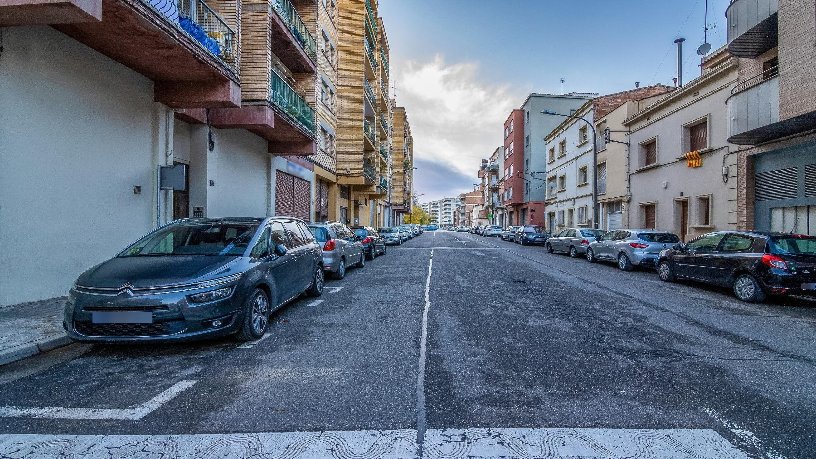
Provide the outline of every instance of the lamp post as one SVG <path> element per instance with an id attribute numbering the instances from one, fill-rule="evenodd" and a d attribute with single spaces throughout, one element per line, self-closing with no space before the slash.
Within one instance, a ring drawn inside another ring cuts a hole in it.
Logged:
<path id="1" fill-rule="evenodd" d="M 591 128 L 593 135 L 592 143 L 593 159 L 592 163 L 593 177 L 592 191 L 593 223 L 593 228 L 598 229 L 599 222 L 598 193 L 597 160 L 597 133 L 593 123 L 585 118 L 574 115 L 569 115 L 561 114 L 546 110 L 545 110 L 540 113 L 542 114 L 582 120 Z"/>

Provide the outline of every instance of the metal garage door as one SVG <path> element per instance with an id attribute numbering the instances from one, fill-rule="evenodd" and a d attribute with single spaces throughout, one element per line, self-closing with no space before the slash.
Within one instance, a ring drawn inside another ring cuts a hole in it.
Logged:
<path id="1" fill-rule="evenodd" d="M 306 221 L 310 221 L 310 207 L 311 191 L 310 182 L 295 176 L 279 171 L 276 171 L 275 209 L 278 216 L 290 216 L 302 219 Z"/>

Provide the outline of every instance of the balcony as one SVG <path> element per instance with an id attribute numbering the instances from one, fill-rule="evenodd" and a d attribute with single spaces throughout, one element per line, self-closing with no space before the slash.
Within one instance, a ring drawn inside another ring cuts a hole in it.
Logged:
<path id="1" fill-rule="evenodd" d="M 238 106 L 240 102 L 240 89 L 238 81 L 239 47 L 234 29 L 202 0 L 63 0 L 15 0 L 10 6 L 8 2 L 0 2 L 0 26 L 19 24 L 31 25 L 36 24 L 51 25 L 74 39 L 154 81 L 154 99 L 173 108 L 201 108 Z"/>
<path id="2" fill-rule="evenodd" d="M 385 79 L 387 79 L 389 75 L 390 70 L 389 66 L 389 62 L 384 50 L 381 47 L 380 52 L 381 62 L 384 74 L 385 74 Z"/>
<path id="3" fill-rule="evenodd" d="M 315 115 L 314 110 L 273 68 L 270 84 L 270 102 L 287 116 L 292 123 L 304 131 L 313 138 L 316 136 Z"/>
<path id="4" fill-rule="evenodd" d="M 364 79 L 364 91 L 367 98 L 372 108 L 376 106 L 375 101 L 376 97 L 375 96 L 374 91 L 368 79 Z"/>
<path id="5" fill-rule="evenodd" d="M 379 125 L 383 132 L 387 135 L 389 131 L 389 126 L 387 121 L 383 114 L 379 114 L 379 121 L 380 121 Z"/>
<path id="6" fill-rule="evenodd" d="M 317 46 L 314 38 L 290 0 L 272 0 L 272 10 L 276 13 L 271 16 L 271 40 L 272 50 L 290 70 L 296 73 L 314 73 L 316 69 Z"/>
<path id="7" fill-rule="evenodd" d="M 387 161 L 389 156 L 389 150 L 386 144 L 381 144 L 379 148 L 380 155 L 381 155 L 383 159 Z"/>
<path id="8" fill-rule="evenodd" d="M 375 125 L 376 123 L 367 119 L 364 119 L 364 138 L 370 142 L 370 149 L 375 149 L 377 135 L 376 135 L 374 123 Z"/>
<path id="9" fill-rule="evenodd" d="M 727 35 L 729 53 L 735 56 L 745 58 L 755 58 L 767 51 L 777 46 L 778 38 L 778 0 L 732 0 L 726 12 L 728 27 Z"/>
<path id="10" fill-rule="evenodd" d="M 743 145 L 753 145 L 763 137 L 760 133 L 764 131 L 767 127 L 779 121 L 779 79 L 777 75 L 766 78 L 764 73 L 743 81 L 733 88 L 732 93 L 726 102 L 728 110 L 730 123 L 730 136 L 728 142 Z"/>
<path id="11" fill-rule="evenodd" d="M 376 43 L 376 22 L 371 21 L 367 15 L 364 20 L 364 25 L 367 35 L 368 39 Z"/>
<path id="12" fill-rule="evenodd" d="M 371 0 L 365 0 L 365 4 L 367 15 L 367 20 L 372 24 L 374 24 L 375 32 L 376 30 L 376 16 L 374 12 Z"/>
<path id="13" fill-rule="evenodd" d="M 363 175 L 364 179 L 368 182 L 376 182 L 377 176 L 376 168 L 372 162 L 368 159 L 364 159 L 363 168 Z"/>
<path id="14" fill-rule="evenodd" d="M 364 38 L 364 44 L 365 50 L 367 57 L 367 61 L 369 65 L 366 70 L 367 70 L 367 76 L 371 79 L 376 79 L 377 65 L 373 48 L 368 38 Z"/>

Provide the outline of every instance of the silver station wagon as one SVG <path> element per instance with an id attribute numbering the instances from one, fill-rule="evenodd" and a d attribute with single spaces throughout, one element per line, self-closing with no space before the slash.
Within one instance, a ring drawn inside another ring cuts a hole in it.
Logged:
<path id="1" fill-rule="evenodd" d="M 644 229 L 623 229 L 611 231 L 592 242 L 586 250 L 586 257 L 588 261 L 593 262 L 600 260 L 615 261 L 621 270 L 630 271 L 636 266 L 655 267 L 661 251 L 672 248 L 680 242 L 679 237 L 671 233 L 660 231 Z"/>

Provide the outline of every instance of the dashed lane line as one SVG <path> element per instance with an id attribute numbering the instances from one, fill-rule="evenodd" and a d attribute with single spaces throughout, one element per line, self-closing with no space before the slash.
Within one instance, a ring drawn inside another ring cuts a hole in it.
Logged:
<path id="1" fill-rule="evenodd" d="M 325 301 L 326 300 L 318 299 L 316 300 L 314 300 L 306 305 L 308 307 L 315 307 L 319 305 Z"/>
<path id="2" fill-rule="evenodd" d="M 143 404 L 133 407 L 121 409 L 77 408 L 53 407 L 28 408 L 11 406 L 0 407 L 0 417 L 51 419 L 92 420 L 139 420 L 156 410 L 195 384 L 196 380 L 182 380 L 167 389 Z"/>
<path id="3" fill-rule="evenodd" d="M 174 435 L 57 435 L 23 434 L 0 435 L 0 456 L 33 459 L 47 458 L 124 457 L 156 458 L 173 457 L 285 457 L 291 459 L 351 458 L 432 459 L 487 458 L 502 457 L 525 458 L 657 458 L 689 459 L 693 458 L 744 459 L 748 457 L 713 430 L 705 429 L 512 428 L 474 428 L 468 429 L 427 430 L 423 444 L 415 443 L 417 432 L 411 429 L 391 430 L 210 434 Z"/>

